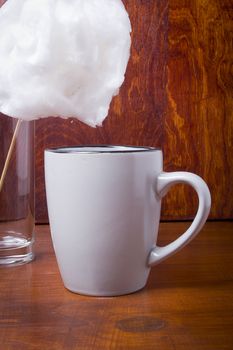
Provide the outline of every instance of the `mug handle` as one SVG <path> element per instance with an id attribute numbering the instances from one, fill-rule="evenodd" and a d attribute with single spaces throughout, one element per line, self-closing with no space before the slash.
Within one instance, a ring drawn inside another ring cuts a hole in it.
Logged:
<path id="1" fill-rule="evenodd" d="M 152 267 L 173 254 L 182 248 L 192 240 L 198 233 L 201 229 L 205 223 L 209 214 L 210 209 L 211 205 L 211 198 L 210 193 L 208 187 L 204 181 L 199 176 L 192 173 L 186 172 L 169 172 L 171 173 L 162 172 L 157 176 L 155 190 L 157 196 L 161 199 L 167 192 L 172 185 L 179 183 L 184 183 L 192 186 L 197 193 L 199 201 L 198 210 L 196 215 L 191 225 L 181 236 L 171 243 L 163 247 L 155 246 L 151 251 L 149 255 L 148 262 L 148 266 Z"/>

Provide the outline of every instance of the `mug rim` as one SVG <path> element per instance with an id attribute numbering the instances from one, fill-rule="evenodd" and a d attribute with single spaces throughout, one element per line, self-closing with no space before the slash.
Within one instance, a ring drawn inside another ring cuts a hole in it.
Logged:
<path id="1" fill-rule="evenodd" d="M 106 154 L 133 153 L 152 152 L 157 151 L 161 151 L 161 149 L 155 147 L 147 146 L 124 145 L 119 145 L 97 144 L 88 144 L 86 145 L 80 145 L 59 147 L 49 148 L 45 149 L 45 152 L 49 152 L 59 154 Z"/>

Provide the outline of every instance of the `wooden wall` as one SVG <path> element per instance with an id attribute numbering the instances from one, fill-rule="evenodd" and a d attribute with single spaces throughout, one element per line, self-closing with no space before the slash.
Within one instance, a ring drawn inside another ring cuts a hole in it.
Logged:
<path id="1" fill-rule="evenodd" d="M 36 122 L 36 214 L 38 222 L 47 222 L 47 213 L 45 199 L 43 164 L 43 150 L 48 147 L 79 144 L 119 144 L 146 145 L 160 147 L 164 150 L 164 171 L 183 170 L 195 172 L 204 178 L 210 187 L 213 202 L 210 219 L 224 219 L 233 218 L 233 135 L 232 95 L 233 89 L 232 67 L 233 39 L 233 27 L 232 23 L 233 7 L 231 0 L 123 0 L 129 13 L 133 28 L 131 57 L 128 68 L 125 82 L 118 96 L 114 98 L 109 114 L 102 127 L 93 129 L 74 119 L 65 120 L 56 118 L 43 119 Z M 193 190 L 180 185 L 170 191 L 163 203 L 162 218 L 166 220 L 188 219 L 194 215 L 197 202 Z"/>

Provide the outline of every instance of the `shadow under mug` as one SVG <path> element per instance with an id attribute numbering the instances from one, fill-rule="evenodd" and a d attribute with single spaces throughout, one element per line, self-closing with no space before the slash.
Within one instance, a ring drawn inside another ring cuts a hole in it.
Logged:
<path id="1" fill-rule="evenodd" d="M 52 238 L 55 252 L 60 271 L 65 287 L 76 293 L 97 296 L 113 296 L 131 293 L 141 289 L 145 286 L 151 268 L 183 247 L 201 230 L 209 214 L 211 199 L 207 185 L 199 176 L 186 172 L 163 172 L 163 161 L 162 150 L 147 147 L 113 146 L 78 146 L 67 148 L 45 150 L 45 172 L 47 200 Z M 173 242 L 164 247 L 156 246 L 161 207 L 161 200 L 171 186 L 178 183 L 185 183 L 191 185 L 197 193 L 199 200 L 197 213 L 189 229 Z"/>

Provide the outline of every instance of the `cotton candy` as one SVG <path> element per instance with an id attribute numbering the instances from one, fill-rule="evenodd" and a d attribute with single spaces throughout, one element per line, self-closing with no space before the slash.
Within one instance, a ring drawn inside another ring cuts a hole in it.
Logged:
<path id="1" fill-rule="evenodd" d="M 28 120 L 51 116 L 59 116 L 65 118 L 74 117 L 91 126 L 101 125 L 108 113 L 109 107 L 113 96 L 117 94 L 124 80 L 127 64 L 129 59 L 131 42 L 130 35 L 131 27 L 129 17 L 121 0 L 9 0 L 0 8 L 0 112 L 10 116 Z"/>

